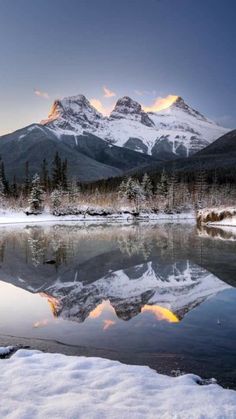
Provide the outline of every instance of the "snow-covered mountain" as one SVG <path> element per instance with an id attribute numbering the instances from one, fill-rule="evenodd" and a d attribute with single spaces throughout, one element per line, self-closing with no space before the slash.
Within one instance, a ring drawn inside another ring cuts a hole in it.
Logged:
<path id="1" fill-rule="evenodd" d="M 167 159 L 177 157 L 185 157 L 191 155 L 205 147 L 230 130 L 218 125 L 204 116 L 199 112 L 187 105 L 181 97 L 176 97 L 175 101 L 166 109 L 156 112 L 145 112 L 139 103 L 126 96 L 118 100 L 114 108 L 109 117 L 105 117 L 95 109 L 83 95 L 78 95 L 55 101 L 47 119 L 40 122 L 52 130 L 59 137 L 68 134 L 76 137 L 87 132 L 91 133 L 97 136 L 111 144 Z"/>

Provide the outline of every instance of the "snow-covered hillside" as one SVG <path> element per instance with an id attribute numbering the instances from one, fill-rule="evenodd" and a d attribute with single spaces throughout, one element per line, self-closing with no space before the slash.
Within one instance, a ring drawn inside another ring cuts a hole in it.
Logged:
<path id="1" fill-rule="evenodd" d="M 200 150 L 230 130 L 218 125 L 187 105 L 181 97 L 177 97 L 174 103 L 164 110 L 157 112 L 145 112 L 139 103 L 126 96 L 118 100 L 115 107 L 109 117 L 105 117 L 95 109 L 83 95 L 78 95 L 55 101 L 51 111 L 47 119 L 40 122 L 52 129 L 59 137 L 64 134 L 75 135 L 75 137 L 86 132 L 92 133 L 97 136 L 111 143 L 122 147 L 126 147 L 144 153 L 159 156 L 162 158 L 172 158 L 178 156 L 188 156 Z"/>

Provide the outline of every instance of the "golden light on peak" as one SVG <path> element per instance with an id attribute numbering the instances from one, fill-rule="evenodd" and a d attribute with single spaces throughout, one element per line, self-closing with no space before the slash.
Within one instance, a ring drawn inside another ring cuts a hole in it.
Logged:
<path id="1" fill-rule="evenodd" d="M 179 96 L 173 95 L 168 95 L 168 96 L 164 98 L 160 97 L 157 98 L 151 106 L 144 106 L 142 107 L 145 112 L 159 112 L 162 110 L 168 109 L 173 103 L 175 103 Z"/>
<path id="2" fill-rule="evenodd" d="M 180 321 L 176 315 L 173 312 L 166 308 L 156 305 L 144 305 L 141 310 L 142 314 L 144 312 L 150 312 L 154 314 L 158 321 L 159 320 L 164 320 L 170 323 L 177 323 Z"/>

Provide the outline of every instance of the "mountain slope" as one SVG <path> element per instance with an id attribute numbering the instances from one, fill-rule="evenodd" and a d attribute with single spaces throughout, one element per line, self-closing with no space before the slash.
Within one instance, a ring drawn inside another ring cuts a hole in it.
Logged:
<path id="1" fill-rule="evenodd" d="M 220 154 L 221 156 L 231 154 L 236 154 L 236 130 L 232 130 L 215 141 L 202 150 L 195 155 L 200 156 L 207 156 Z"/>
<path id="2" fill-rule="evenodd" d="M 126 96 L 118 100 L 114 108 L 109 117 L 103 117 L 90 103 L 83 95 L 79 95 L 55 101 L 48 118 L 41 123 L 47 126 L 54 131 L 59 138 L 66 133 L 80 135 L 85 131 L 93 134 L 112 144 L 127 148 L 147 154 L 155 156 L 161 159 L 170 159 L 189 156 L 205 147 L 221 135 L 225 134 L 229 130 L 219 126 L 186 104 L 181 97 L 177 97 L 174 103 L 167 109 L 157 112 L 145 112 L 139 103 Z"/>
<path id="3" fill-rule="evenodd" d="M 198 172 L 203 170 L 213 178 L 217 177 L 218 181 L 225 182 L 226 178 L 230 182 L 236 182 L 236 129 L 219 138 L 215 141 L 197 153 L 187 158 L 181 158 L 171 161 L 166 161 L 152 162 L 151 165 L 145 167 L 145 168 L 132 169 L 126 174 L 131 176 L 135 174 L 141 175 L 145 172 L 149 173 L 154 180 L 158 174 L 158 177 L 163 169 L 167 172 L 171 172 L 175 171 L 188 176 L 191 178 Z"/>
<path id="4" fill-rule="evenodd" d="M 0 155 L 5 164 L 6 174 L 11 181 L 15 175 L 18 182 L 23 181 L 25 174 L 25 162 L 29 162 L 30 176 L 37 172 L 40 173 L 43 159 L 46 159 L 49 165 L 49 169 L 56 152 L 60 154 L 61 158 L 68 160 L 68 175 L 82 181 L 91 181 L 120 175 L 130 168 L 139 167 L 151 163 L 153 159 L 149 156 L 145 156 L 135 152 L 114 146 L 110 146 L 104 141 L 96 137 L 89 134 L 79 136 L 78 138 L 74 135 L 62 135 L 59 140 L 53 131 L 45 126 L 37 124 L 34 124 L 10 134 L 0 137 Z"/>

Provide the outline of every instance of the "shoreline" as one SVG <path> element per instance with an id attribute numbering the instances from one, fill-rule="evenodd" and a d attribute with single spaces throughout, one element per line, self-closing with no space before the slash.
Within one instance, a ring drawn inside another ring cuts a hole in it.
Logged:
<path id="1" fill-rule="evenodd" d="M 0 213 L 0 225 L 7 225 L 49 223 L 59 223 L 64 222 L 85 223 L 96 222 L 107 223 L 127 223 L 129 224 L 137 222 L 144 222 L 148 223 L 159 222 L 187 222 L 196 222 L 196 218 L 193 213 L 167 214 L 163 213 L 157 214 L 144 213 L 138 216 L 135 216 L 130 213 L 117 213 L 106 215 L 80 215 L 54 215 L 46 212 L 38 215 L 27 215 L 22 212 L 5 211 L 7 212 L 4 215 Z"/>

